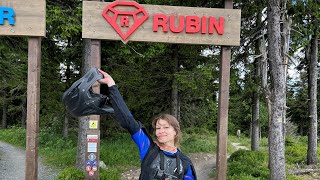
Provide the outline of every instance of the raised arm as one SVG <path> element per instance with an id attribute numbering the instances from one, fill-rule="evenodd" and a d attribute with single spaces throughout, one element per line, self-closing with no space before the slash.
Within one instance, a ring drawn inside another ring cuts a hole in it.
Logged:
<path id="1" fill-rule="evenodd" d="M 121 95 L 115 83 L 115 82 L 111 76 L 105 72 L 101 70 L 99 70 L 100 74 L 101 72 L 104 78 L 97 81 L 102 84 L 106 84 L 108 87 L 110 94 L 109 94 L 112 106 L 114 108 L 115 114 L 117 120 L 123 128 L 127 129 L 130 133 L 132 136 L 142 128 L 142 125 L 134 119 L 128 108 Z"/>
<path id="2" fill-rule="evenodd" d="M 145 156 L 150 146 L 151 138 L 143 129 L 144 129 L 141 123 L 135 120 L 129 110 L 118 89 L 115 83 L 115 82 L 111 76 L 105 72 L 101 70 L 98 71 L 103 74 L 104 78 L 99 80 L 98 79 L 99 83 L 108 85 L 110 94 L 109 94 L 111 101 L 112 106 L 114 109 L 117 121 L 119 122 L 121 126 L 129 131 L 132 136 L 132 138 L 139 148 L 140 156 L 141 161 Z"/>

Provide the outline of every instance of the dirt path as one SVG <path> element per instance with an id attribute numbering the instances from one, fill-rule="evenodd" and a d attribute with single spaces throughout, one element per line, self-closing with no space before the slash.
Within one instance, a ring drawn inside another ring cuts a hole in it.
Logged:
<path id="1" fill-rule="evenodd" d="M 199 180 L 211 180 L 215 179 L 212 177 L 211 179 L 209 176 L 215 169 L 216 162 L 216 158 L 215 155 L 207 153 L 193 153 L 188 155 L 189 159 L 190 158 L 194 165 L 196 170 L 197 176 Z M 134 168 L 126 172 L 122 173 L 122 180 L 138 180 L 139 178 L 140 172 L 140 168 Z"/>
<path id="2" fill-rule="evenodd" d="M 192 161 L 195 167 L 198 179 L 201 180 L 211 180 L 215 179 L 214 177 L 210 177 L 210 174 L 212 174 L 216 167 L 216 157 L 214 154 L 204 153 L 193 153 L 188 155 L 188 156 Z M 132 168 L 126 172 L 122 173 L 122 180 L 138 180 L 139 178 L 140 173 L 140 169 L 138 168 Z M 243 145 L 242 147 L 240 143 L 230 143 L 237 149 L 235 150 L 243 149 L 248 150 L 248 148 L 244 146 Z"/>
<path id="3" fill-rule="evenodd" d="M 197 175 L 197 178 L 200 180 L 211 180 L 215 179 L 214 177 L 210 177 L 210 173 L 211 174 L 215 171 L 216 165 L 216 156 L 212 154 L 206 153 L 192 153 L 194 154 L 189 154 L 189 157 L 192 161 L 195 167 Z"/>
<path id="4" fill-rule="evenodd" d="M 7 180 L 18 180 L 25 179 L 25 150 L 18 148 L 6 143 L 0 141 L 0 179 Z M 216 157 L 214 154 L 204 153 L 193 153 L 188 155 L 192 161 L 195 167 L 197 174 L 199 180 L 212 180 L 215 178 L 209 176 L 215 171 L 216 163 Z M 38 180 L 54 180 L 58 174 L 58 170 L 52 168 L 47 166 L 42 163 L 41 158 L 39 158 L 38 164 Z M 132 168 L 132 169 L 122 174 L 122 180 L 139 180 L 140 168 Z M 239 145 L 241 143 L 230 143 L 237 149 L 248 149 L 247 147 Z"/>
<path id="5" fill-rule="evenodd" d="M 241 146 L 240 143 L 231 143 L 235 148 L 237 150 L 241 149 L 245 150 L 249 150 L 250 149 L 245 146 Z"/>
<path id="6" fill-rule="evenodd" d="M 21 149 L 18 148 L 6 143 L 0 141 L 0 179 L 3 180 L 20 180 L 25 179 L 25 150 Z M 57 170 L 47 166 L 43 164 L 41 158 L 39 158 L 38 163 L 38 179 L 41 180 L 54 180 L 58 174 Z"/>

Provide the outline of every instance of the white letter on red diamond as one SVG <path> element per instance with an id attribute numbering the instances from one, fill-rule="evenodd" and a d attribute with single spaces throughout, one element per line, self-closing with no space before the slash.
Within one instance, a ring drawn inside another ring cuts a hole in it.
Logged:
<path id="1" fill-rule="evenodd" d="M 125 40 L 142 24 L 148 19 L 148 15 L 144 8 L 137 3 L 133 1 L 124 2 L 122 1 L 115 1 L 107 6 L 103 12 L 102 14 L 103 16 L 121 37 L 124 41 Z M 124 11 L 119 9 L 119 7 L 127 7 L 130 9 L 136 9 L 133 11 Z"/>

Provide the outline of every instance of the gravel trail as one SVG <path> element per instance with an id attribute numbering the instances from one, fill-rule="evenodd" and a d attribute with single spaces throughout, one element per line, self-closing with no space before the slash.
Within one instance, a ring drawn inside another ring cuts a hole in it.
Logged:
<path id="1" fill-rule="evenodd" d="M 244 150 L 248 150 L 250 149 L 245 146 L 241 146 L 241 144 L 239 143 L 231 143 L 235 148 L 237 150 L 243 149 Z"/>
<path id="2" fill-rule="evenodd" d="M 0 180 L 24 180 L 25 178 L 25 155 L 26 153 L 24 149 L 21 149 L 6 143 L 0 141 Z M 55 169 L 43 164 L 40 157 L 39 157 L 38 162 L 38 180 L 54 180 L 57 176 L 59 171 Z"/>
<path id="3" fill-rule="evenodd" d="M 201 180 L 213 180 L 216 178 L 214 177 L 210 177 L 210 174 L 214 174 L 213 173 L 216 169 L 216 156 L 215 154 L 205 153 L 192 153 L 188 155 L 195 167 L 198 179 Z M 133 168 L 123 173 L 122 174 L 122 180 L 139 180 L 140 170 L 139 168 Z M 243 149 L 248 150 L 250 149 L 244 146 L 243 145 L 242 147 L 240 143 L 230 143 L 237 149 L 235 150 Z"/>
<path id="4" fill-rule="evenodd" d="M 214 177 L 210 177 L 209 175 L 215 171 L 216 162 L 215 158 L 216 159 L 215 155 L 208 153 L 192 153 L 188 155 L 188 156 L 194 164 L 197 175 L 197 178 L 200 180 L 214 180 Z M 122 180 L 138 180 L 139 178 L 140 172 L 140 168 L 133 168 L 123 173 L 122 174 Z"/>

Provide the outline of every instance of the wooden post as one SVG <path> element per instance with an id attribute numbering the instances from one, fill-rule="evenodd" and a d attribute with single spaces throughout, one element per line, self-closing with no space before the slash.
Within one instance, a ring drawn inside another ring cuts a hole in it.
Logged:
<path id="1" fill-rule="evenodd" d="M 217 169 L 217 180 L 226 180 L 227 170 L 227 150 L 228 128 L 228 115 L 229 95 L 229 91 L 230 71 L 231 51 L 231 47 L 222 46 L 221 54 L 220 69 L 219 92 L 219 102 L 217 130 L 217 144 L 218 142 L 217 151 L 217 157 L 216 161 Z M 232 9 L 233 7 L 233 0 L 225 0 L 225 8 Z"/>
<path id="2" fill-rule="evenodd" d="M 26 161 L 25 180 L 37 180 L 38 176 L 38 154 L 39 132 L 39 116 L 40 94 L 40 79 L 41 57 L 41 37 L 30 37 L 28 41 L 28 73 L 27 96 L 27 121 L 26 144 Z"/>
<path id="3" fill-rule="evenodd" d="M 99 179 L 99 175 L 100 147 L 100 116 L 98 115 L 93 115 L 89 116 L 89 129 L 87 132 L 87 138 L 86 159 L 86 179 L 94 180 L 98 180 Z M 90 45 L 91 53 L 90 55 L 91 67 L 101 68 L 101 41 L 99 40 L 89 40 L 91 41 Z M 100 93 L 100 84 L 96 82 L 93 86 L 93 91 L 96 93 Z"/>

